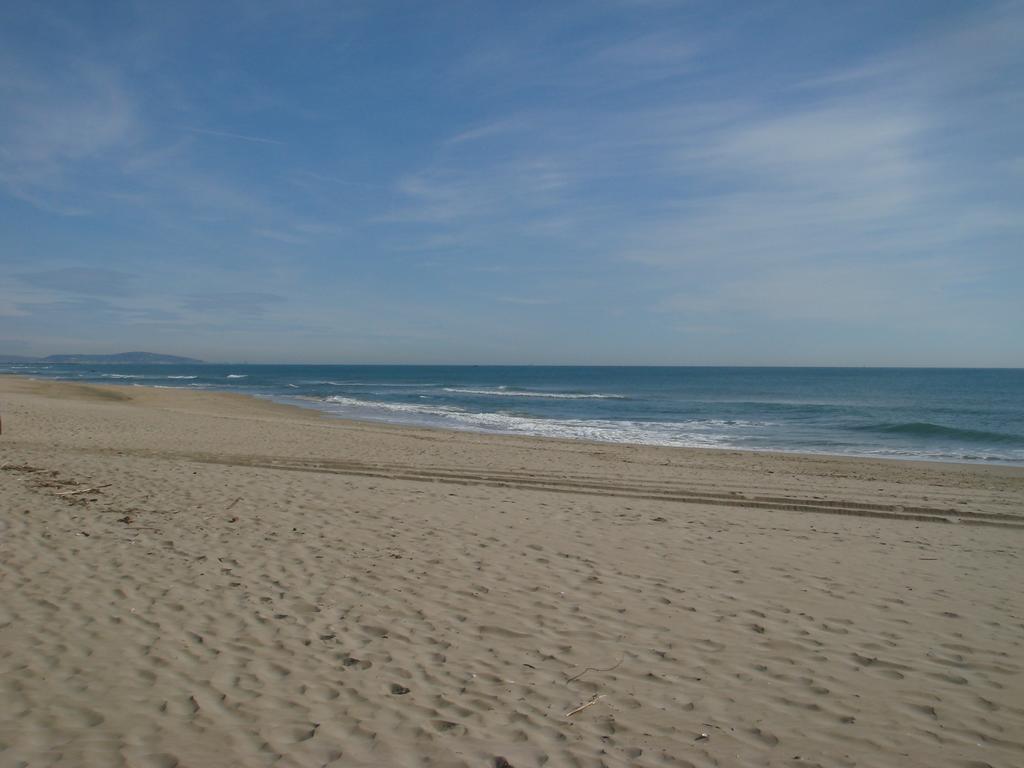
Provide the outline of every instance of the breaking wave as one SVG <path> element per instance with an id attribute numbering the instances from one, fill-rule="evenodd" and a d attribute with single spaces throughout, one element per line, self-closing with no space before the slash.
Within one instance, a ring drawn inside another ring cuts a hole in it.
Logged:
<path id="1" fill-rule="evenodd" d="M 948 439 L 977 443 L 991 443 L 1007 445 L 1024 445 L 1024 436 L 981 430 L 963 429 L 926 422 L 907 422 L 905 423 L 882 423 L 853 428 L 859 431 L 865 431 L 886 434 L 902 435 L 921 438 Z"/>

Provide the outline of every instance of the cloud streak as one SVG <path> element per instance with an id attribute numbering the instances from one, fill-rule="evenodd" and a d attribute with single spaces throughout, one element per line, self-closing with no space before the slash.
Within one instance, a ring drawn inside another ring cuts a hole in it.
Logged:
<path id="1" fill-rule="evenodd" d="M 280 140 L 230 132 L 192 127 L 184 127 L 183 130 L 194 134 L 205 135 L 244 141 L 246 142 L 284 146 L 286 142 Z"/>
<path id="2" fill-rule="evenodd" d="M 277 294 L 261 292 L 236 292 L 207 293 L 194 295 L 186 298 L 182 304 L 189 309 L 207 313 L 227 313 L 241 315 L 261 316 L 266 314 L 271 308 L 286 303 L 285 297 Z"/>
<path id="3" fill-rule="evenodd" d="M 6 117 L 0 124 L 0 187 L 10 195 L 46 211 L 66 215 L 82 215 L 90 210 L 87 201 L 73 190 L 81 178 L 105 173 L 98 165 L 109 160 L 117 150 L 137 138 L 139 129 L 138 116 L 118 77 L 109 68 L 86 61 L 71 59 L 53 73 L 26 73 L 17 68 L 12 70 L 18 74 L 0 79 L 0 96 L 5 104 Z"/>

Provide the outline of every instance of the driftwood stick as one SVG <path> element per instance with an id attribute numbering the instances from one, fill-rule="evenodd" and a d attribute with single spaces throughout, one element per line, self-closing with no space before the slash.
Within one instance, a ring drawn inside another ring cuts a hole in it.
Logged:
<path id="1" fill-rule="evenodd" d="M 610 667 L 600 668 L 587 667 L 581 672 L 574 676 L 567 679 L 566 684 L 579 679 L 587 673 L 591 671 L 598 671 L 602 672 L 611 671 L 619 667 L 624 662 L 624 652 L 618 662 Z"/>
<path id="2" fill-rule="evenodd" d="M 102 488 L 108 487 L 113 484 L 107 484 L 99 486 L 55 493 L 58 496 L 68 496 L 92 492 L 94 492 Z"/>
<path id="3" fill-rule="evenodd" d="M 596 704 L 600 699 L 604 698 L 604 694 L 596 696 L 589 701 L 565 714 L 566 717 L 570 717 Z"/>
<path id="4" fill-rule="evenodd" d="M 238 497 L 227 506 L 225 511 L 230 510 L 240 501 L 242 500 L 242 497 Z"/>

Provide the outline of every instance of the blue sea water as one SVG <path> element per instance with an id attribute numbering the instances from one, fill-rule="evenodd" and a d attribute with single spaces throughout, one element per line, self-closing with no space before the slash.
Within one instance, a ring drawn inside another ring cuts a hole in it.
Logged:
<path id="1" fill-rule="evenodd" d="M 648 367 L 218 365 L 28 365 L 0 365 L 0 371 L 36 377 L 100 383 L 234 391 L 317 409 L 339 417 L 483 432 L 520 434 L 626 443 L 959 461 L 1024 464 L 1024 369 L 965 369 Z"/>

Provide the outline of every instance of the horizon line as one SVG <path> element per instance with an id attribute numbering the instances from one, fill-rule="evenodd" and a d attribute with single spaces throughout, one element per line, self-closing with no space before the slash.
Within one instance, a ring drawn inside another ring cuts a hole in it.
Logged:
<path id="1" fill-rule="evenodd" d="M 229 360 L 205 360 L 194 358 L 188 362 L 177 363 L 173 362 L 161 363 L 102 361 L 74 362 L 46 362 L 45 356 L 35 359 L 29 355 L 15 355 L 10 357 L 30 358 L 23 361 L 0 362 L 1 365 L 41 363 L 51 365 L 210 365 L 299 366 L 404 367 L 537 367 L 560 368 L 586 367 L 591 368 L 786 368 L 948 370 L 1024 370 L 1024 365 L 891 364 L 887 363 L 705 363 L 500 363 L 402 362 L 331 362 L 323 361 L 301 362 Z M 54 353 L 68 356 L 115 355 L 124 353 Z M 174 357 L 188 357 L 176 355 L 167 355 Z"/>

